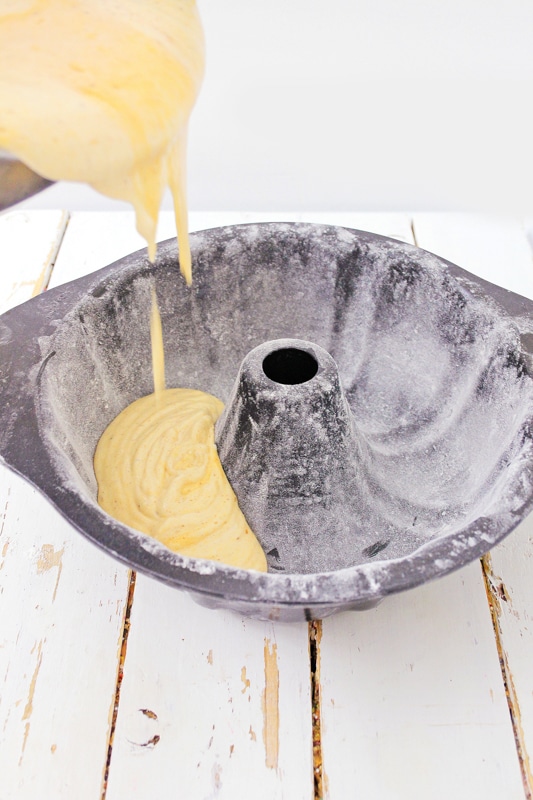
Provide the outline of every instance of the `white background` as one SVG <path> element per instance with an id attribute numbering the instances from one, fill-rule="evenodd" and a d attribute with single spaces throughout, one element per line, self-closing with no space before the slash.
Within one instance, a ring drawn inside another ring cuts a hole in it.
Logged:
<path id="1" fill-rule="evenodd" d="M 198 0 L 207 38 L 207 71 L 204 86 L 192 119 L 189 154 L 189 197 L 191 210 L 401 210 L 533 212 L 533 0 Z M 121 208 L 84 187 L 62 184 L 29 201 L 31 207 Z"/>

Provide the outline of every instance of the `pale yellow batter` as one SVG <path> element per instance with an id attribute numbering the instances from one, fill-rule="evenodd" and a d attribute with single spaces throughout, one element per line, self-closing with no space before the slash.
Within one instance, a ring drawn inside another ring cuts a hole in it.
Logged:
<path id="1" fill-rule="evenodd" d="M 109 425 L 98 443 L 94 463 L 99 488 L 98 501 L 104 510 L 120 521 L 157 539 L 171 549 L 184 555 L 210 559 L 238 567 L 266 571 L 266 558 L 257 539 L 248 526 L 220 463 L 214 439 L 214 425 L 223 408 L 222 402 L 207 393 L 190 389 L 168 389 L 140 399 L 129 406 Z"/>
<path id="2" fill-rule="evenodd" d="M 201 84 L 204 64 L 204 42 L 195 0 L 2 0 L 0 14 L 0 148 L 11 152 L 38 173 L 52 180 L 83 181 L 109 197 L 130 202 L 135 207 L 138 231 L 148 240 L 150 259 L 154 259 L 157 216 L 164 191 L 169 185 L 174 199 L 181 269 L 189 283 L 191 279 L 191 263 L 187 232 L 185 164 L 188 119 Z"/>
<path id="3" fill-rule="evenodd" d="M 218 561 L 237 567 L 267 571 L 266 558 L 257 539 L 248 526 L 221 465 L 215 443 L 214 425 L 223 409 L 222 402 L 210 394 L 192 389 L 166 389 L 165 366 L 162 326 L 155 288 L 152 287 L 150 329 L 154 393 L 136 401 L 115 418 L 102 435 L 95 452 L 94 465 L 98 488 L 98 501 L 102 508 L 118 520 L 159 540 L 170 549 L 185 555 Z"/>

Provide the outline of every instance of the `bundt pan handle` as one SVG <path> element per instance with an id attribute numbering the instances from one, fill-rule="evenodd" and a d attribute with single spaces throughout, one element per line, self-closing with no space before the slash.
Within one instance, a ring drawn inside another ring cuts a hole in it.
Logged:
<path id="1" fill-rule="evenodd" d="M 191 593 L 198 602 L 206 606 L 227 608 L 255 618 L 293 621 L 325 617 L 339 610 L 372 608 L 386 595 L 413 587 L 456 569 L 487 551 L 514 528 L 532 508 L 531 491 L 519 507 L 479 517 L 453 536 L 453 560 L 447 538 L 431 540 L 407 557 L 376 560 L 350 568 L 316 574 L 265 574 L 249 572 L 180 556 L 108 517 L 88 494 L 84 496 L 61 467 L 43 433 L 39 397 L 40 386 L 56 356 L 53 344 L 58 330 L 88 297 L 97 299 L 130 275 L 140 275 L 157 284 L 163 272 L 172 273 L 178 286 L 179 272 L 175 239 L 159 245 L 159 256 L 154 268 L 143 249 L 91 275 L 49 291 L 0 316 L 0 456 L 5 464 L 39 489 L 76 529 L 124 564 Z M 402 259 L 425 259 L 424 251 L 376 235 L 325 226 L 269 224 L 202 231 L 191 236 L 194 268 L 198 271 L 195 290 L 199 297 L 210 281 L 210 253 L 223 260 L 238 242 L 258 242 L 266 260 L 272 259 L 278 236 L 287 241 L 297 239 L 294 252 L 306 251 L 303 243 L 323 237 L 329 242 L 341 241 L 347 249 L 364 246 L 402 254 Z M 484 298 L 497 313 L 511 319 L 522 339 L 517 370 L 532 373 L 533 335 L 533 302 L 479 279 L 448 263 L 431 255 L 432 263 L 437 262 L 473 297 Z M 533 484 L 529 462 L 521 466 L 529 484 Z M 247 285 L 247 275 L 242 276 L 242 286 Z"/>

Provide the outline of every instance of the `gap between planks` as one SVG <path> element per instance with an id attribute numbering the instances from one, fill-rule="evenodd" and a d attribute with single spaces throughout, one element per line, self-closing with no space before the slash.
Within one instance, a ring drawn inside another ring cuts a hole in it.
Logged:
<path id="1" fill-rule="evenodd" d="M 320 646 L 322 634 L 322 620 L 308 622 L 311 694 L 312 733 L 313 753 L 314 800 L 324 800 L 324 792 L 326 780 L 323 768 L 321 722 L 322 718 L 321 707 L 320 676 Z"/>
<path id="2" fill-rule="evenodd" d="M 525 743 L 525 739 L 521 721 L 521 712 L 518 698 L 503 641 L 503 636 L 500 621 L 502 611 L 501 602 L 507 600 L 504 584 L 494 576 L 490 552 L 480 559 L 487 598 L 493 626 L 500 667 L 512 726 L 526 800 L 533 800 L 533 779 L 530 762 Z"/>
<path id="3" fill-rule="evenodd" d="M 106 761 L 104 768 L 102 783 L 101 800 L 105 800 L 107 792 L 107 788 L 112 755 L 112 751 L 120 701 L 120 693 L 123 678 L 131 616 L 134 598 L 136 579 L 136 574 L 132 569 L 130 576 L 127 601 L 125 607 L 122 637 L 117 669 L 117 676 L 108 737 Z"/>

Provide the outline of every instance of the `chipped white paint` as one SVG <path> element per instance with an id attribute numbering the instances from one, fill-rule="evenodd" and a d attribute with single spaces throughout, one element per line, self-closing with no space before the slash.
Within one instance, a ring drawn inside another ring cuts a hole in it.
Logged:
<path id="1" fill-rule="evenodd" d="M 110 563 L 68 526 L 42 497 L 17 477 L 3 474 L 0 492 L 0 503 L 5 504 L 6 478 L 10 485 L 4 530 L 9 532 L 10 544 L 0 576 L 0 616 L 2 620 L 0 658 L 0 672 L 2 684 L 0 711 L 0 759 L 2 779 L 0 797 L 32 798 L 39 797 L 95 797 L 100 789 L 102 765 L 106 752 L 109 709 L 114 695 L 118 644 L 122 629 L 121 598 L 124 592 L 124 583 L 117 565 Z M 57 555 L 57 564 L 51 564 L 49 556 L 43 569 L 43 542 Z M 85 776 L 83 786 L 78 785 L 80 773 Z"/>

